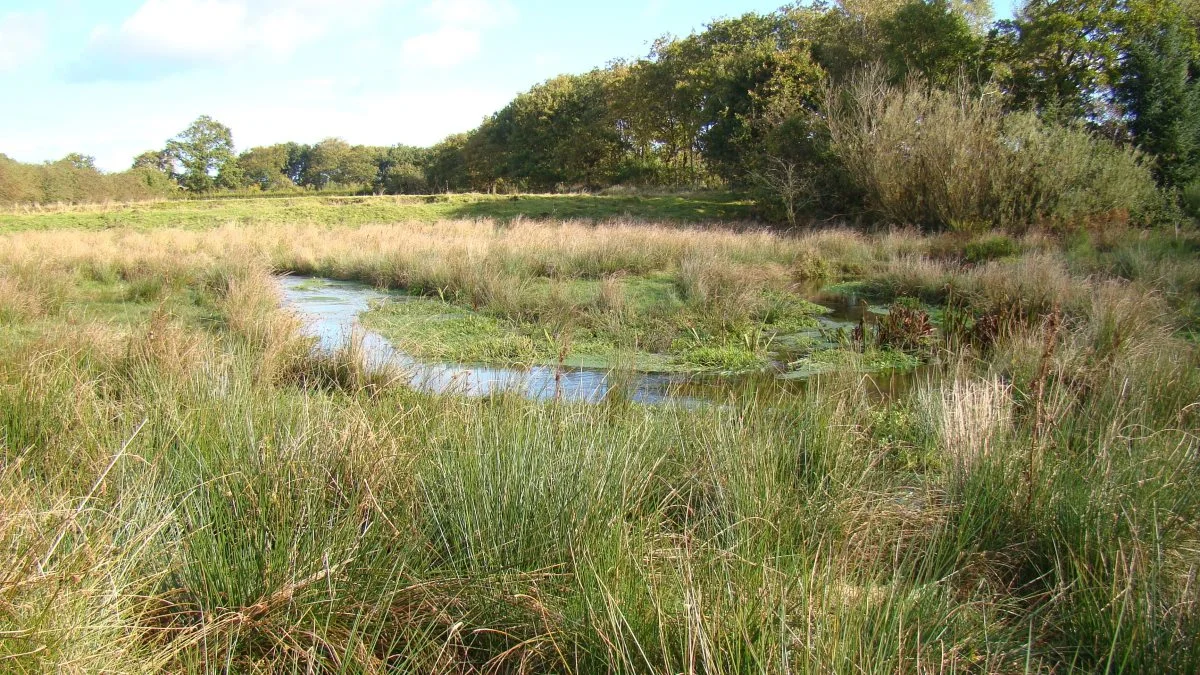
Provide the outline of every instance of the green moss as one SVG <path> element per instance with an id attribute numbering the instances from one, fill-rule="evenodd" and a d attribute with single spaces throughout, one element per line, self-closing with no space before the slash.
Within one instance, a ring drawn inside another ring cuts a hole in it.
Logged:
<path id="1" fill-rule="evenodd" d="M 312 277 L 301 282 L 295 286 L 296 290 L 305 291 L 317 290 L 328 287 L 330 283 L 326 280 L 318 277 Z"/>
<path id="2" fill-rule="evenodd" d="M 757 318 L 773 333 L 779 336 L 798 333 L 818 328 L 820 323 L 817 317 L 828 312 L 827 308 L 809 301 L 795 293 L 770 291 L 766 293 L 763 313 Z"/>
<path id="3" fill-rule="evenodd" d="M 194 325 L 210 326 L 215 324 L 218 314 L 209 297 L 192 288 L 172 288 L 161 280 L 127 282 L 117 281 L 98 281 L 91 279 L 80 279 L 61 309 L 71 320 L 79 323 L 98 322 L 129 326 L 143 324 L 153 312 L 162 311 Z"/>
<path id="4" fill-rule="evenodd" d="M 690 370 L 736 373 L 759 371 L 769 366 L 769 361 L 763 354 L 752 351 L 744 346 L 736 344 L 712 345 L 698 344 L 684 349 L 675 357 L 676 363 Z"/>
<path id="5" fill-rule="evenodd" d="M 415 298 L 410 300 L 379 305 L 363 317 L 364 325 L 381 333 L 403 351 L 423 359 L 472 363 L 528 364 L 539 360 L 539 350 L 532 339 L 513 330 L 502 321 L 437 300 Z"/>
<path id="6" fill-rule="evenodd" d="M 575 368 L 608 369 L 621 369 L 645 372 L 673 372 L 683 369 L 670 355 L 654 353 L 625 346 L 602 338 L 586 337 L 584 338 L 572 338 L 569 355 L 562 361 L 565 366 Z"/>
<path id="7" fill-rule="evenodd" d="M 529 306 L 546 305 L 552 301 L 559 302 L 566 302 L 576 306 L 585 306 L 595 304 L 600 294 L 600 282 L 592 279 L 578 279 L 554 280 L 543 277 L 538 277 L 527 281 L 522 289 L 523 304 Z"/>
<path id="8" fill-rule="evenodd" d="M 777 336 L 772 343 L 779 351 L 793 353 L 809 353 L 818 349 L 825 349 L 833 347 L 836 343 L 819 330 L 810 330 L 801 332 Z"/>
<path id="9" fill-rule="evenodd" d="M 870 350 L 865 353 L 838 348 L 818 351 L 789 364 L 787 377 L 804 377 L 836 371 L 873 372 L 892 370 L 908 370 L 920 365 L 920 360 L 902 352 L 891 350 Z"/>
<path id="10" fill-rule="evenodd" d="M 873 297 L 878 294 L 878 287 L 868 280 L 846 280 L 824 287 L 823 291 L 832 294 L 864 296 Z"/>
<path id="11" fill-rule="evenodd" d="M 585 329 L 572 329 L 561 335 L 551 334 L 547 328 L 535 323 L 514 321 L 477 312 L 435 299 L 416 298 L 409 300 L 379 305 L 363 316 L 364 325 L 386 337 L 402 351 L 424 360 L 511 365 L 554 364 L 559 362 L 562 346 L 568 349 L 562 364 L 571 367 L 600 368 L 622 367 L 649 372 L 679 370 L 669 356 L 631 349 L 621 343 L 617 336 L 593 334 Z"/>

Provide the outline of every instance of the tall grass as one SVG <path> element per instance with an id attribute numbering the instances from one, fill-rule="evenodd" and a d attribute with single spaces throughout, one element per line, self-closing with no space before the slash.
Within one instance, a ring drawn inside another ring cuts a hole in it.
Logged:
<path id="1" fill-rule="evenodd" d="M 908 232 L 868 235 L 833 230 L 801 237 L 618 224 L 608 227 L 449 223 L 337 230 L 304 227 L 8 236 L 0 250 L 0 287 L 12 289 L 0 343 L 0 669 L 13 671 L 324 672 L 1196 672 L 1200 626 L 1200 406 L 1200 361 L 1173 331 L 1171 311 L 1152 285 L 1081 276 L 1051 250 L 974 266 L 928 256 L 942 244 Z M 857 270 L 882 288 L 963 302 L 982 311 L 1022 297 L 1030 314 L 984 350 L 956 347 L 907 394 L 875 397 L 850 373 L 822 378 L 806 388 L 753 392 L 710 407 L 537 403 L 506 394 L 484 399 L 418 395 L 397 379 L 354 370 L 354 353 L 315 359 L 272 293 L 266 270 L 291 269 L 394 284 L 403 274 L 469 291 L 501 280 L 570 275 L 598 279 L 677 265 L 686 296 L 710 308 L 738 292 L 736 280 L 773 285 L 816 259 L 829 269 Z M 142 277 L 163 280 L 158 293 L 126 292 Z M 97 315 L 111 294 L 125 310 Z"/>

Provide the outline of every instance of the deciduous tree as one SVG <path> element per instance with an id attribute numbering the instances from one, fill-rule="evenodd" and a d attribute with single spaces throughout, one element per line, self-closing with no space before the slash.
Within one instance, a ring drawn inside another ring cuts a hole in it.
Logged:
<path id="1" fill-rule="evenodd" d="M 181 168 L 179 182 L 188 190 L 194 192 L 206 192 L 217 186 L 217 178 L 228 163 L 234 162 L 236 158 L 231 129 L 208 116 L 201 116 L 176 137 L 168 141 L 166 151 Z"/>
<path id="2" fill-rule="evenodd" d="M 999 22 L 993 37 L 993 57 L 1003 61 L 1008 72 L 1004 81 L 1016 107 L 1035 110 L 1054 121 L 1088 120 L 1102 123 L 1111 95 L 1111 86 L 1118 77 L 1121 35 L 1119 0 L 1029 0 L 1013 20 Z"/>
<path id="3" fill-rule="evenodd" d="M 985 79 L 985 73 L 981 72 L 980 58 L 983 45 L 981 37 L 974 31 L 964 15 L 956 11 L 948 0 L 915 0 L 904 5 L 881 23 L 884 36 L 884 55 L 894 82 L 898 82 L 914 74 L 932 85 L 947 87 L 965 74 L 977 80 Z"/>
<path id="4" fill-rule="evenodd" d="M 286 143 L 277 145 L 255 147 L 241 154 L 238 159 L 238 164 L 248 185 L 256 185 L 263 190 L 274 190 L 289 187 L 293 185 L 291 178 L 286 174 L 289 155 L 289 147 Z"/>

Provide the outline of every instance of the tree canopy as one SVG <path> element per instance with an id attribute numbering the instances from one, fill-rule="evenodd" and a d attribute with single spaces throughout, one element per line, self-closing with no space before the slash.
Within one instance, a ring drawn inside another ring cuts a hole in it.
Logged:
<path id="1" fill-rule="evenodd" d="M 331 190 L 384 193 L 410 193 L 447 190 L 508 191 L 595 190 L 619 185 L 682 188 L 718 187 L 753 192 L 768 211 L 775 205 L 794 215 L 797 203 L 832 212 L 862 212 L 866 207 L 862 184 L 853 180 L 830 135 L 830 115 L 842 109 L 839 99 L 866 72 L 878 74 L 878 101 L 897 91 L 909 92 L 911 105 L 940 99 L 933 92 L 953 92 L 964 112 L 985 98 L 988 112 L 1035 120 L 1055 139 L 1051 127 L 1089 134 L 1123 151 L 1136 147 L 1163 189 L 1181 191 L 1200 181 L 1200 13 L 1194 0 L 1027 0 L 1013 19 L 990 23 L 991 5 L 985 0 L 818 0 L 716 21 L 690 36 L 659 38 L 644 58 L 611 63 L 586 73 L 554 77 L 531 87 L 473 129 L 430 147 L 356 145 L 341 138 L 253 147 L 237 156 L 230 128 L 204 115 L 159 149 L 136 157 L 133 169 L 158 181 L 173 181 L 191 194 L 223 189 L 262 190 Z M 929 132 L 918 115 L 895 143 L 915 148 Z M 89 157 L 76 153 L 59 162 L 62 171 L 95 172 Z M 42 195 L 67 194 L 66 180 L 43 180 Z"/>

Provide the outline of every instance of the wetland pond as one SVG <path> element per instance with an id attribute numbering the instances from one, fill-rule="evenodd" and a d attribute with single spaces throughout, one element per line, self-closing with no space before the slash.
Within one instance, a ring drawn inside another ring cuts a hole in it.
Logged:
<path id="1" fill-rule="evenodd" d="M 430 302 L 427 298 L 382 290 L 357 282 L 289 275 L 278 277 L 284 307 L 299 314 L 305 334 L 316 339 L 316 349 L 333 351 L 342 347 L 352 338 L 360 340 L 362 353 L 369 368 L 388 366 L 400 369 L 410 387 L 427 393 L 483 396 L 509 391 L 536 400 L 599 402 L 616 395 L 638 403 L 667 403 L 697 405 L 784 389 L 800 390 L 828 372 L 787 371 L 784 363 L 775 362 L 764 372 L 741 374 L 679 372 L 655 372 L 549 365 L 534 365 L 526 367 L 441 362 L 415 358 L 401 350 L 381 334 L 363 326 L 360 317 L 385 303 Z M 851 295 L 814 292 L 812 299 L 831 311 L 819 317 L 821 328 L 813 333 L 828 337 L 843 329 L 850 330 L 873 311 L 866 303 Z M 868 388 L 882 396 L 891 396 L 910 387 L 923 369 L 908 369 L 856 374 Z"/>

